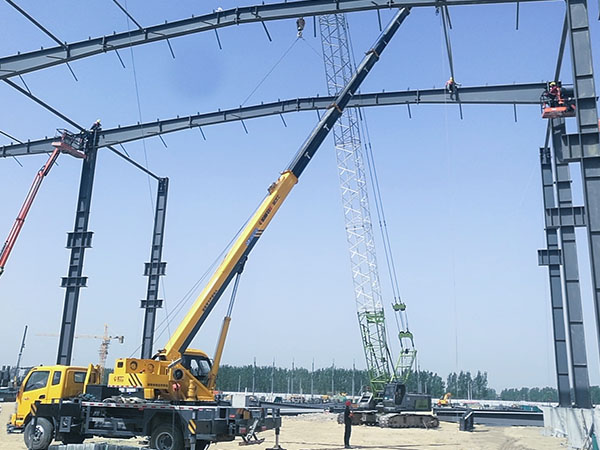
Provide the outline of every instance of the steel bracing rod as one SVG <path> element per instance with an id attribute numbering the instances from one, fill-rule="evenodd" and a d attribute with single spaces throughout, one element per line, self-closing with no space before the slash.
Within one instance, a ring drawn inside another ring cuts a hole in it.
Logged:
<path id="1" fill-rule="evenodd" d="M 449 15 L 447 20 L 447 6 L 441 8 L 441 19 L 443 24 L 443 28 L 448 60 L 451 77 L 456 81 L 454 69 L 452 50 L 450 38 L 448 30 L 448 25 Z"/>
<path id="2" fill-rule="evenodd" d="M 118 8 L 138 27 L 138 29 L 142 30 L 144 29 L 142 25 L 138 22 L 135 19 L 117 0 L 113 0 L 113 1 Z"/>
<path id="3" fill-rule="evenodd" d="M 141 307 L 145 309 L 142 343 L 141 358 L 150 359 L 153 353 L 153 349 L 156 315 L 156 310 L 162 307 L 162 300 L 158 300 L 160 277 L 164 275 L 166 263 L 162 261 L 162 255 L 168 191 L 169 178 L 161 178 L 158 180 L 157 197 L 156 201 L 150 263 L 146 263 L 145 270 L 145 274 L 148 278 L 147 295 L 145 300 L 142 300 Z"/>
<path id="4" fill-rule="evenodd" d="M 575 227 L 573 222 L 561 221 L 557 230 L 562 256 L 562 276 L 568 341 L 571 357 L 569 361 L 570 365 L 570 372 L 574 388 L 574 404 L 581 408 L 591 408 L 591 400 L 585 338 L 577 253 Z M 568 210 L 573 211 L 570 169 L 568 163 L 561 162 L 556 156 L 562 145 L 562 135 L 566 133 L 565 119 L 551 119 L 552 131 L 555 190 L 555 197 L 559 211 Z"/>
<path id="5" fill-rule="evenodd" d="M 100 134 L 99 147 L 129 142 L 191 128 L 295 112 L 327 109 L 335 97 L 327 96 L 300 98 L 212 112 L 102 130 Z M 524 84 L 472 87 L 460 87 L 461 104 L 508 104 L 539 105 L 541 93 L 546 89 L 546 83 L 530 83 Z M 416 90 L 360 94 L 356 94 L 349 100 L 348 107 L 360 107 L 389 106 L 411 104 L 438 104 L 459 103 L 447 97 L 446 89 Z M 0 146 L 0 157 L 22 156 L 47 152 L 52 139 L 47 138 L 38 140 Z"/>
<path id="6" fill-rule="evenodd" d="M 80 132 L 86 129 L 48 104 L 21 87 L 10 80 L 3 80 L 9 85 L 37 103 L 55 115 L 79 130 Z M 159 177 L 129 157 L 120 152 L 110 145 L 106 145 L 110 150 L 117 155 L 148 175 L 159 181 L 161 177 Z M 50 144 L 55 139 L 48 139 Z"/>
<path id="7" fill-rule="evenodd" d="M 556 65 L 554 77 L 553 81 L 558 81 L 560 77 L 561 67 L 562 69 L 562 63 L 564 55 L 564 52 L 567 40 L 568 32 L 568 19 L 566 11 L 565 15 L 559 48 Z"/>
<path id="8" fill-rule="evenodd" d="M 568 20 L 567 11 L 565 11 L 565 15 L 564 19 L 563 26 L 557 59 L 553 81 L 559 81 L 560 75 L 564 54 L 564 52 L 568 34 Z M 552 121 L 549 120 L 547 127 L 544 148 L 546 148 L 549 146 L 550 138 L 552 130 Z M 555 153 L 557 151 L 555 148 Z"/>
<path id="9" fill-rule="evenodd" d="M 9 4 L 42 31 L 53 40 L 58 43 L 61 47 L 65 48 L 65 43 L 63 42 L 48 30 L 30 15 L 24 10 L 11 0 L 4 0 Z"/>
<path id="10" fill-rule="evenodd" d="M 37 97 L 27 90 L 18 85 L 10 80 L 7 79 L 3 80 L 7 84 L 32 100 L 55 115 L 79 130 L 79 131 L 83 131 L 86 129 L 80 125 L 48 104 Z M 52 142 L 53 138 L 49 140 Z"/>
<path id="11" fill-rule="evenodd" d="M 148 175 L 158 181 L 162 179 L 158 176 L 131 158 L 127 156 L 110 145 L 106 147 L 118 156 L 131 164 L 135 167 Z"/>
<path id="12" fill-rule="evenodd" d="M 571 406 L 571 398 L 569 376 L 569 367 L 565 323 L 565 314 L 563 300 L 561 274 L 561 252 L 559 245 L 558 233 L 556 227 L 550 227 L 546 210 L 556 207 L 554 188 L 554 176 L 552 168 L 551 150 L 548 146 L 540 149 L 541 174 L 545 223 L 545 233 L 547 249 L 539 251 L 540 265 L 547 265 L 550 284 L 550 292 L 554 348 L 555 364 L 559 402 L 559 406 L 567 407 Z"/>
<path id="13" fill-rule="evenodd" d="M 393 7 L 432 7 L 440 5 L 438 0 L 303 0 L 292 2 L 286 2 L 235 8 L 153 26 L 138 30 L 122 32 L 45 49 L 0 58 L 0 79 L 19 75 L 110 51 L 210 30 L 235 25 L 310 16 L 381 9 Z M 543 1 L 549 0 L 448 0 L 444 3 L 449 6 L 459 5 L 490 4 Z"/>

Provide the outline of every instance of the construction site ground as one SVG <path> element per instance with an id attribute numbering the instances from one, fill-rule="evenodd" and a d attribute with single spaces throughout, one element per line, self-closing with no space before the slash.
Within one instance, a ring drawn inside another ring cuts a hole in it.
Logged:
<path id="1" fill-rule="evenodd" d="M 497 427 L 477 426 L 473 432 L 459 432 L 457 424 L 442 422 L 439 428 L 434 430 L 412 429 L 384 429 L 376 427 L 355 426 L 352 430 L 351 447 L 358 449 L 376 450 L 381 449 L 416 450 L 557 450 L 566 448 L 566 440 L 542 435 L 542 427 Z M 288 450 L 317 449 L 331 450 L 343 448 L 343 426 L 336 423 L 337 414 L 324 413 L 303 415 L 296 417 L 284 417 L 281 432 L 281 446 Z M 14 403 L 3 403 L 0 418 L 2 429 L 0 436 L 0 450 L 26 450 L 21 434 L 7 434 L 4 426 L 14 408 Z M 257 450 L 274 446 L 274 431 L 259 434 L 266 439 L 264 443 L 250 447 Z M 216 444 L 210 447 L 216 450 L 227 450 L 240 449 L 239 440 L 232 442 Z M 110 443 L 120 443 L 131 446 L 138 445 L 142 446 L 138 440 L 125 440 L 121 441 L 111 440 Z M 103 439 L 95 439 L 96 442 L 103 442 Z"/>

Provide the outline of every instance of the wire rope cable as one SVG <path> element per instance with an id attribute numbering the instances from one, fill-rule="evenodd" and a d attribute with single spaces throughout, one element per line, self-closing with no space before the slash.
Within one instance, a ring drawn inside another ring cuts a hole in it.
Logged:
<path id="1" fill-rule="evenodd" d="M 132 63 L 132 67 L 138 114 L 140 126 L 140 130 L 143 131 L 142 122 L 143 124 L 143 119 L 137 74 L 136 66 L 133 47 L 129 47 Z M 134 20 L 133 21 L 139 29 L 139 24 L 135 21 L 129 13 L 127 2 L 127 0 L 124 0 L 124 7 L 122 7 L 116 2 L 115 2 L 120 9 L 124 9 L 126 17 L 128 34 L 131 38 L 131 28 L 130 20 Z M 153 193 L 150 176 L 147 176 L 147 181 L 151 214 L 154 215 L 153 202 Z M 163 280 L 160 286 L 163 295 L 165 312 L 167 318 L 169 315 L 168 304 L 166 292 L 165 281 Z M 142 145 L 144 153 L 145 168 L 148 169 L 149 163 L 146 143 L 145 139 L 142 139 Z M 168 321 L 167 326 L 170 335 L 170 329 Z"/>
<path id="2" fill-rule="evenodd" d="M 240 106 L 244 106 L 248 101 L 267 79 L 286 57 L 296 44 L 300 38 L 296 37 L 292 43 L 283 53 L 280 57 L 270 69 L 263 77 L 254 88 L 243 101 Z"/>
<path id="3" fill-rule="evenodd" d="M 450 139 L 448 117 L 448 110 L 447 92 L 444 93 L 444 125 L 445 145 L 447 158 L 446 163 L 447 179 L 448 187 L 445 191 L 450 194 L 448 203 L 450 210 L 449 228 L 451 237 L 455 234 L 453 213 L 454 209 L 454 196 L 452 178 L 452 148 L 450 145 Z M 458 331 L 458 309 L 456 293 L 456 269 L 454 240 L 450 238 L 450 254 L 451 264 L 452 286 L 453 316 L 455 348 L 455 366 L 456 372 L 458 372 L 459 362 L 459 349 L 458 344 L 459 340 Z M 449 38 L 446 31 L 445 14 L 441 13 L 440 15 L 440 69 L 444 71 L 444 41 L 448 42 Z M 451 63 L 451 57 L 449 54 L 448 60 L 449 67 Z M 449 48 L 446 44 L 446 52 Z"/>

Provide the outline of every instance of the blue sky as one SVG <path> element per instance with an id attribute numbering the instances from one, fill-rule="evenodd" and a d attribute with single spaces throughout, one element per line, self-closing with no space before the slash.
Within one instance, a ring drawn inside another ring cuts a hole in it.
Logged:
<path id="1" fill-rule="evenodd" d="M 517 124 L 511 106 L 465 106 L 463 121 L 454 105 L 412 107 L 412 120 L 403 106 L 369 109 L 367 115 L 400 283 L 423 367 L 444 375 L 455 370 L 488 370 L 491 386 L 554 385 L 547 270 L 537 266 L 537 249 L 545 247 L 538 157 L 546 126 L 536 106 L 519 107 Z M 242 278 L 224 359 L 228 364 L 271 363 L 309 367 L 314 357 L 316 367 L 364 365 L 353 296 L 333 145 L 329 137 L 253 253 Z M 219 50 L 213 32 L 173 39 L 174 60 L 165 42 L 120 51 L 126 70 L 112 53 L 72 62 L 77 82 L 63 65 L 24 76 L 32 92 L 81 124 L 90 125 L 99 117 L 105 128 L 240 105 L 296 39 L 295 20 L 267 23 L 273 42 L 269 42 L 259 23 L 219 30 L 223 50 Z M 164 256 L 167 266 L 164 294 L 167 308 L 158 313 L 160 322 L 206 270 L 252 211 L 316 123 L 316 113 L 286 115 L 287 128 L 277 116 L 247 121 L 248 135 L 239 123 L 205 127 L 206 142 L 197 129 L 166 135 L 167 149 L 158 138 L 126 145 L 128 153 L 159 175 L 171 178 Z M 93 248 L 86 253 L 85 268 L 89 287 L 81 292 L 77 333 L 100 335 L 106 322 L 112 333 L 126 335 L 125 345 L 113 344 L 108 360 L 139 353 L 143 314 L 138 304 L 147 289 L 142 264 L 149 259 L 155 183 L 105 150 L 99 153 L 90 227 L 94 234 Z M 67 269 L 66 231 L 72 231 L 81 162 L 63 155 L 44 183 L 0 283 L 0 298 L 11 314 L 4 317 L 0 362 L 14 363 L 24 324 L 31 326 L 23 363 L 54 363 L 57 341 L 36 333 L 58 333 L 64 294 L 59 284 Z M 452 7 L 452 42 L 457 80 L 465 85 L 536 82 L 552 78 L 564 12 L 561 2 L 520 4 L 520 30 L 515 30 L 515 5 Z M 449 78 L 440 19 L 431 7 L 413 10 L 362 87 L 362 92 L 440 87 Z M 23 2 L 19 4 L 64 41 L 74 41 L 128 29 L 127 19 L 112 2 Z M 310 18 L 304 35 L 246 104 L 327 93 L 318 37 L 313 38 Z M 0 88 L 0 128 L 22 140 L 42 138 L 67 125 L 4 84 Z M 3 192 L 0 231 L 7 234 L 43 156 L 0 161 L 0 188 Z M 253 2 L 129 1 L 126 5 L 138 22 L 150 25 Z M 0 3 L 0 55 L 52 46 L 53 42 L 5 3 Z M 600 384 L 584 233 L 580 240 L 580 263 L 592 382 Z M 348 15 L 355 54 L 359 59 L 379 33 L 375 11 Z M 212 354 L 227 300 L 218 305 L 194 344 Z M 96 360 L 99 341 L 78 339 L 73 362 L 81 365 Z M 598 22 L 592 19 L 592 38 L 598 72 Z M 389 284 L 382 274 L 386 305 L 391 303 Z M 568 54 L 562 80 L 571 80 Z M 597 17 L 597 3 L 590 2 L 591 18 Z M 139 91 L 141 118 L 137 104 L 134 67 Z M 384 23 L 394 12 L 383 11 Z M 158 346 L 166 341 L 167 331 L 158 340 Z"/>

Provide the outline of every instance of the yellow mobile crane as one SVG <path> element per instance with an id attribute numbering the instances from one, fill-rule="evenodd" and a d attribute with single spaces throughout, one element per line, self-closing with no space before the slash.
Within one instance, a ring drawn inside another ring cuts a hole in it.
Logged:
<path id="1" fill-rule="evenodd" d="M 212 369 L 208 357 L 204 352 L 187 348 L 233 278 L 241 273 L 249 254 L 285 200 L 300 176 L 342 113 L 347 104 L 379 57 L 389 40 L 409 13 L 409 8 L 401 9 L 375 45 L 367 54 L 351 79 L 322 118 L 288 167 L 268 189 L 268 194 L 238 237 L 220 265 L 164 348 L 157 353 L 152 360 L 126 358 L 117 360 L 114 373 L 109 377 L 109 386 L 143 388 L 145 399 L 157 398 L 175 400 L 200 401 L 214 401 L 213 390 L 230 318 L 228 314 L 225 318 Z"/>
<path id="2" fill-rule="evenodd" d="M 134 403 L 116 401 L 72 401 L 56 387 L 51 391 L 45 391 L 51 372 L 58 385 L 69 386 L 69 380 L 77 375 L 61 377 L 60 373 L 66 373 L 71 368 L 64 366 L 39 367 L 32 370 L 23 385 L 24 389 L 19 399 L 21 415 L 29 405 L 32 413 L 13 419 L 27 424 L 24 435 L 28 449 L 45 450 L 53 438 L 67 442 L 81 442 L 89 436 L 124 437 L 150 435 L 150 447 L 167 450 L 202 449 L 210 442 L 232 440 L 238 435 L 248 442 L 259 431 L 275 427 L 277 436 L 281 420 L 277 413 L 269 415 L 265 408 L 235 408 L 231 405 L 222 405 L 215 396 L 214 388 L 230 320 L 231 305 L 225 318 L 212 365 L 205 352 L 188 348 L 196 334 L 232 280 L 241 273 L 251 251 L 283 203 L 348 103 L 410 11 L 408 7 L 398 12 L 360 64 L 352 78 L 330 106 L 288 167 L 268 189 L 268 194 L 238 237 L 166 345 L 152 359 L 124 358 L 116 360 L 114 373 L 110 375 L 108 387 L 86 382 L 82 386 L 88 396 L 104 399 L 111 388 L 143 393 L 144 400 L 140 399 Z M 42 396 L 28 395 L 28 406 L 24 394 L 35 377 L 37 392 L 45 392 Z M 237 288 L 237 277 L 233 290 L 232 299 Z M 94 372 L 91 367 L 87 374 Z"/>

